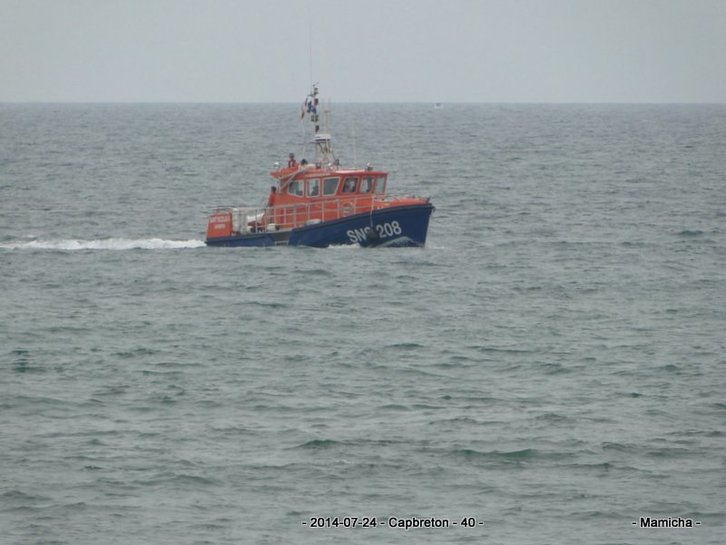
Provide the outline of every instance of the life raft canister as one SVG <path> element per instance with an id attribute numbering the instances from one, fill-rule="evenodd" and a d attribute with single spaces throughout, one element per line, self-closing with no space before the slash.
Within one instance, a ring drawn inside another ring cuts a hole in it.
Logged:
<path id="1" fill-rule="evenodd" d="M 231 236 L 233 234 L 232 217 L 232 210 L 224 210 L 212 213 L 209 217 L 207 231 L 207 239 Z"/>

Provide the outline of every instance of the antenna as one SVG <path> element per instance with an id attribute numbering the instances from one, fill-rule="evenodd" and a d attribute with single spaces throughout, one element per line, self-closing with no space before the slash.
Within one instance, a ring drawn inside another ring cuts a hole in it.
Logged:
<path id="1" fill-rule="evenodd" d="M 308 28 L 309 34 L 309 74 L 309 78 L 310 86 L 312 89 L 313 83 L 313 66 L 312 43 L 312 22 L 313 21 L 309 20 Z"/>
<path id="2" fill-rule="evenodd" d="M 354 116 L 351 129 L 353 145 L 353 164 L 356 165 L 358 164 L 357 157 L 357 145 L 355 127 L 355 118 Z"/>
<path id="3" fill-rule="evenodd" d="M 331 105 L 331 100 L 329 97 L 327 100 L 327 106 L 323 108 L 324 118 L 324 129 L 326 133 L 330 133 L 330 118 L 332 110 Z"/>

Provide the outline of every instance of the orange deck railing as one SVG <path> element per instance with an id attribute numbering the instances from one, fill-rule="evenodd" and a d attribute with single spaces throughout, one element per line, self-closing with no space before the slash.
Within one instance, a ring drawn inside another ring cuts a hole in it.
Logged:
<path id="1" fill-rule="evenodd" d="M 259 208 L 217 207 L 212 214 L 230 213 L 232 217 L 232 231 L 236 233 L 245 233 L 275 230 L 291 229 L 314 223 L 334 220 L 343 217 L 371 211 L 374 207 L 375 196 L 370 195 L 361 195 L 340 199 L 322 200 L 297 204 Z"/>

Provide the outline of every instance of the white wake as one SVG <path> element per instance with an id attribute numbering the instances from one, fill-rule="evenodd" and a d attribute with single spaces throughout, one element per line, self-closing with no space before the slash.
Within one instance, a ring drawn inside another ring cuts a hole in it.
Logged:
<path id="1" fill-rule="evenodd" d="M 0 243 L 0 249 L 18 250 L 65 250 L 69 251 L 80 250 L 128 250 L 139 249 L 150 250 L 196 248 L 205 246 L 204 241 L 195 239 L 187 240 L 172 240 L 156 238 L 142 239 L 108 238 L 109 239 L 86 240 L 71 239 L 18 241 L 5 243 Z"/>

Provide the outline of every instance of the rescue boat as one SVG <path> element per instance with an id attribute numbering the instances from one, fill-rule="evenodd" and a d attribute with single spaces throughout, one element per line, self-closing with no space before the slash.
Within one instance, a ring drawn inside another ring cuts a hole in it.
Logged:
<path id="1" fill-rule="evenodd" d="M 298 162 L 292 152 L 285 167 L 276 164 L 270 175 L 276 180 L 270 190 L 266 206 L 259 208 L 225 206 L 214 209 L 209 216 L 205 243 L 210 246 L 275 246 L 279 245 L 325 247 L 333 245 L 359 245 L 365 247 L 394 246 L 425 246 L 430 217 L 434 208 L 427 197 L 389 195 L 387 191 L 388 172 L 368 166 L 364 168 L 344 168 L 334 153 L 330 131 L 320 129 L 320 104 L 318 88 L 315 84 L 303 103 L 300 115 L 301 121 L 307 116 L 315 131 L 306 140 L 305 153 L 312 147 L 315 155 L 311 161 L 303 158 Z"/>

